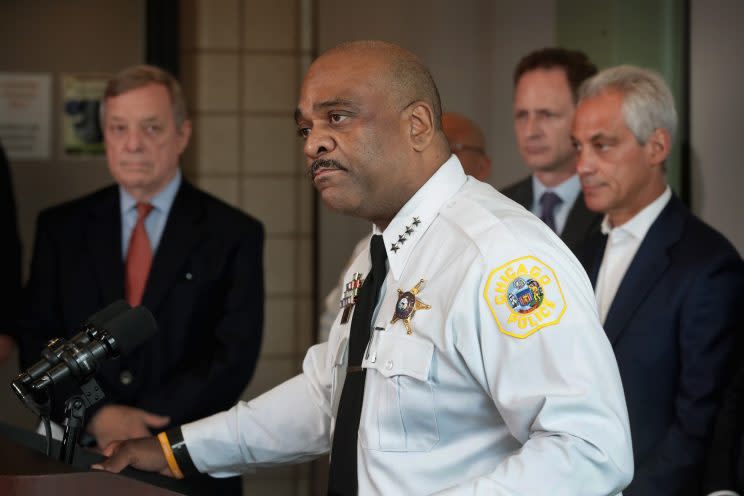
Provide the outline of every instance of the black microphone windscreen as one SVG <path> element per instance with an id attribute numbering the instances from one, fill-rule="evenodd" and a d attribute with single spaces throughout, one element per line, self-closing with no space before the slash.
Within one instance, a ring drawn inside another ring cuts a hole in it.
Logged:
<path id="1" fill-rule="evenodd" d="M 115 340 L 119 352 L 124 356 L 153 336 L 157 330 L 157 324 L 154 318 L 148 309 L 142 306 L 140 306 L 121 314 L 108 321 L 104 327 L 111 335 Z"/>
<path id="2" fill-rule="evenodd" d="M 132 308 L 125 300 L 121 299 L 110 304 L 89 317 L 86 322 L 97 328 L 103 328 L 108 321 Z"/>

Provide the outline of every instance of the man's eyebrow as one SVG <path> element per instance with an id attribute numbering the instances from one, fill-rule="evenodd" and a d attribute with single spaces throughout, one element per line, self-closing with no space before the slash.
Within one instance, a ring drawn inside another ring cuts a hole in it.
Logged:
<path id="1" fill-rule="evenodd" d="M 614 136 L 603 133 L 605 132 L 600 132 L 595 134 L 590 137 L 590 141 L 594 141 L 603 139 L 610 140 L 614 140 L 617 138 Z"/>
<path id="2" fill-rule="evenodd" d="M 351 107 L 356 110 L 360 107 L 351 100 L 339 97 L 333 99 L 320 102 L 313 104 L 312 110 L 315 112 L 330 108 L 342 106 Z M 297 108 L 294 113 L 294 119 L 297 124 L 303 117 L 301 110 Z"/>
<path id="3" fill-rule="evenodd" d="M 340 106 L 349 106 L 357 108 L 357 105 L 351 100 L 343 98 L 333 98 L 335 99 L 319 102 L 313 105 L 313 110 L 316 111 L 326 109 L 331 107 Z"/>

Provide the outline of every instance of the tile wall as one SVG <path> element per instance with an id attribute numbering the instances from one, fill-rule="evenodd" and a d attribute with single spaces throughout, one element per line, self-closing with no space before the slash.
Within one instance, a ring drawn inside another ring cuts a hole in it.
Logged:
<path id="1" fill-rule="evenodd" d="M 265 272 L 267 296 L 264 341 L 256 374 L 242 396 L 249 400 L 300 371 L 302 359 L 314 336 L 313 301 L 313 189 L 304 174 L 302 154 L 293 119 L 301 78 L 314 50 L 311 18 L 312 0 L 181 0 L 181 75 L 194 124 L 194 137 L 183 163 L 186 175 L 202 188 L 261 220 L 266 227 Z M 310 494 L 311 469 L 307 464 L 277 469 L 262 469 L 245 477 L 245 494 L 300 495 Z"/>

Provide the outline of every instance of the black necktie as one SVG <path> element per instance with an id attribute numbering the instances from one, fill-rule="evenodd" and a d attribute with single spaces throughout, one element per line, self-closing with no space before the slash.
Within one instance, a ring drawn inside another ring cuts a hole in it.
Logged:
<path id="1" fill-rule="evenodd" d="M 328 496 L 353 496 L 358 494 L 357 461 L 357 448 L 359 424 L 363 401 L 366 370 L 361 368 L 362 359 L 370 337 L 371 323 L 374 310 L 386 273 L 386 253 L 382 236 L 376 235 L 371 237 L 370 247 L 372 266 L 359 292 L 351 323 L 348 353 L 347 373 L 339 404 L 332 446 L 328 488 Z"/>

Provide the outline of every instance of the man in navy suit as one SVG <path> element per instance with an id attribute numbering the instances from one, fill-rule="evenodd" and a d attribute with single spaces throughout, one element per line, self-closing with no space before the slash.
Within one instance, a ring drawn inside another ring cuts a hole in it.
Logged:
<path id="1" fill-rule="evenodd" d="M 15 201 L 11 176 L 10 165 L 0 142 L 0 227 L 3 233 L 3 240 L 0 244 L 0 320 L 0 361 L 1 365 L 12 353 L 16 345 L 12 336 L 15 332 L 15 321 L 21 289 L 21 244 L 18 232 Z"/>
<path id="2" fill-rule="evenodd" d="M 615 351 L 626 396 L 636 468 L 634 482 L 623 492 L 627 496 L 698 494 L 705 451 L 724 384 L 744 282 L 742 260 L 730 243 L 720 234 L 689 212 L 667 185 L 664 169 L 678 122 L 671 91 L 657 73 L 630 66 L 622 66 L 603 71 L 582 85 L 571 137 L 578 152 L 577 168 L 586 204 L 591 210 L 603 213 L 602 232 L 581 257 L 595 288 L 600 318 Z"/>
<path id="3" fill-rule="evenodd" d="M 577 89 L 582 82 L 596 73 L 597 69 L 583 52 L 556 48 L 546 48 L 532 52 L 521 59 L 514 72 L 513 116 L 515 133 L 521 158 L 531 172 L 530 176 L 502 190 L 503 194 L 520 204 L 546 222 L 574 252 L 589 237 L 598 231 L 601 216 L 588 210 L 582 198 L 580 184 L 575 168 L 575 152 L 570 141 L 571 125 L 575 109 Z"/>
<path id="4" fill-rule="evenodd" d="M 27 292 L 29 308 L 24 330 L 24 366 L 38 359 L 41 346 L 53 336 L 69 337 L 86 317 L 115 300 L 126 297 L 133 306 L 141 304 L 151 310 L 158 322 L 158 333 L 129 356 L 106 362 L 96 377 L 107 398 L 88 412 L 86 430 L 102 449 L 113 440 L 149 436 L 152 432 L 215 413 L 233 405 L 253 375 L 261 343 L 263 319 L 263 227 L 258 221 L 190 185 L 181 175 L 178 159 L 190 140 L 191 126 L 179 84 L 170 74 L 152 66 L 137 66 L 123 70 L 109 82 L 105 91 L 102 118 L 108 167 L 117 184 L 42 212 L 38 218 L 34 252 Z M 239 491 L 239 479 L 226 482 L 215 480 L 215 488 L 227 486 Z"/>

